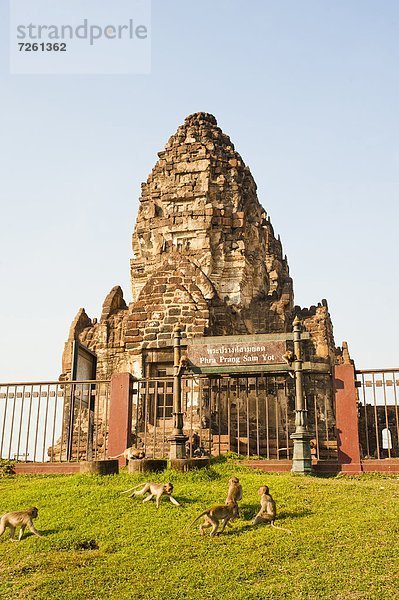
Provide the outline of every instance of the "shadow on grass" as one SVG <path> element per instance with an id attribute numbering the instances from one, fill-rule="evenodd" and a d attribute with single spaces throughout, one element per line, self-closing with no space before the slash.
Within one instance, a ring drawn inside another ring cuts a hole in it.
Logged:
<path id="1" fill-rule="evenodd" d="M 250 505 L 240 506 L 239 509 L 241 519 L 245 521 L 253 519 L 258 512 L 259 512 L 260 506 L 259 504 L 254 504 Z M 277 519 L 291 518 L 291 519 L 303 517 L 313 514 L 313 512 L 306 508 L 299 511 L 283 511 L 277 513 Z"/>
<path id="2" fill-rule="evenodd" d="M 303 509 L 299 511 L 294 511 L 288 512 L 284 511 L 280 513 L 278 513 L 277 517 L 278 521 L 279 519 L 292 518 L 298 518 L 308 516 L 314 514 L 311 510 L 307 509 Z"/>
<path id="3" fill-rule="evenodd" d="M 194 499 L 192 498 L 179 495 L 180 496 L 176 497 L 176 500 L 181 503 L 182 507 L 183 506 L 191 504 L 194 504 L 198 502 L 198 499 Z"/>
<path id="4" fill-rule="evenodd" d="M 216 536 L 220 538 L 226 535 L 231 536 L 237 536 L 244 535 L 250 530 L 261 528 L 271 529 L 269 530 L 278 529 L 288 532 L 292 533 L 289 529 L 285 528 L 282 522 L 278 519 L 274 528 L 270 524 L 266 523 L 260 523 L 256 525 L 252 525 L 252 521 L 246 521 L 242 526 L 238 527 L 233 524 L 233 527 L 231 528 L 226 527 L 223 533 Z"/>
<path id="5" fill-rule="evenodd" d="M 57 529 L 39 529 L 40 534 L 44 537 L 47 537 L 53 534 L 62 534 L 62 532 L 73 531 L 75 527 L 69 526 L 64 526 Z M 26 537 L 34 535 L 30 532 L 26 531 L 25 535 Z"/>
<path id="6" fill-rule="evenodd" d="M 72 527 L 65 527 L 67 528 L 57 529 L 44 529 L 46 530 L 41 529 L 39 530 L 40 534 L 44 537 L 47 537 L 53 534 L 57 534 L 61 532 L 60 531 L 68 530 L 72 530 Z M 26 533 L 26 536 L 31 536 L 35 534 L 30 533 Z"/>

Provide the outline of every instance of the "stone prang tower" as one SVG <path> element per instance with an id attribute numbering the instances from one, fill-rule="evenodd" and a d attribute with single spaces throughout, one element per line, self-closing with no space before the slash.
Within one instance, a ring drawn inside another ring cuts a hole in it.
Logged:
<path id="1" fill-rule="evenodd" d="M 128 371 L 139 377 L 145 375 L 169 374 L 172 363 L 172 331 L 176 322 L 181 326 L 184 337 L 286 332 L 291 330 L 293 318 L 297 313 L 312 336 L 312 341 L 308 346 L 309 359 L 333 364 L 335 351 L 330 318 L 326 301 L 307 309 L 294 308 L 292 281 L 280 239 L 276 238 L 269 218 L 259 202 L 253 177 L 227 135 L 222 132 L 213 116 L 206 113 L 196 113 L 188 117 L 169 140 L 142 189 L 138 214 L 132 240 L 131 279 L 133 301 L 127 307 L 120 286 L 114 287 L 104 301 L 101 318 L 91 320 L 81 308 L 72 324 L 63 357 L 63 377 L 69 377 L 71 370 L 73 341 L 78 340 L 97 355 L 97 378 L 108 378 L 115 372 Z"/>

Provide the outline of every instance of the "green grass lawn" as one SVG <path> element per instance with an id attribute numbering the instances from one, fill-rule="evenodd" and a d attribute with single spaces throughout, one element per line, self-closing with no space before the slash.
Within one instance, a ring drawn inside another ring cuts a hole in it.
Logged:
<path id="1" fill-rule="evenodd" d="M 399 598 L 399 477 L 387 476 L 331 477 L 321 478 L 265 473 L 248 469 L 232 461 L 215 463 L 210 469 L 184 474 L 168 471 L 153 479 L 164 482 L 172 481 L 175 487 L 174 495 L 183 505 L 176 508 L 164 497 L 158 512 L 153 502 L 143 504 L 140 498 L 129 498 L 119 492 L 145 479 L 124 473 L 117 476 L 7 476 L 0 479 L 0 514 L 34 505 L 40 509 L 36 525 L 45 537 L 41 540 L 28 532 L 20 544 L 8 541 L 8 531 L 0 539 L 0 598 L 111 599 L 233 599 L 281 598 L 390 599 Z M 243 486 L 244 496 L 240 506 L 241 518 L 220 537 L 200 536 L 197 525 L 186 531 L 187 525 L 210 504 L 225 501 L 228 478 L 234 474 L 238 476 Z M 251 520 L 259 506 L 258 487 L 267 483 L 277 503 L 278 523 L 292 530 L 293 535 L 262 525 L 251 527 Z"/>

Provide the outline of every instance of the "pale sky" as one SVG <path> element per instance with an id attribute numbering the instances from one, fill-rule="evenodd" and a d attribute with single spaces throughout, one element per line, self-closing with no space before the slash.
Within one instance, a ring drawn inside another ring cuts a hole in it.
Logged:
<path id="1" fill-rule="evenodd" d="M 0 0 L 0 192 L 1 214 L 0 259 L 1 290 L 0 297 L 0 381 L 55 380 L 61 371 L 61 355 L 70 324 L 80 306 L 92 317 L 100 317 L 103 299 L 113 286 L 119 284 L 130 302 L 129 260 L 141 182 L 145 181 L 163 146 L 188 114 L 198 111 L 214 113 L 220 127 L 229 135 L 257 182 L 259 199 L 271 218 L 276 233 L 280 234 L 293 277 L 296 305 L 309 306 L 327 298 L 338 346 L 345 339 L 358 368 L 399 367 L 397 336 L 399 185 L 399 3 L 395 0 L 201 0 L 153 0 L 151 25 L 152 65 L 149 75 L 10 75 L 8 63 L 8 2 Z M 113 2 L 103 2 L 112 19 Z"/>

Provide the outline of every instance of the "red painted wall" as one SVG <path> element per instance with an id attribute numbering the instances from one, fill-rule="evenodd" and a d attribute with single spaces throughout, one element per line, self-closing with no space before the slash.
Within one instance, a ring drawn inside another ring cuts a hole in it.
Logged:
<path id="1" fill-rule="evenodd" d="M 114 374 L 111 379 L 110 400 L 109 428 L 108 441 L 108 457 L 115 457 L 123 452 L 127 447 L 131 446 L 131 427 L 132 413 L 130 395 L 131 382 L 132 378 L 129 373 L 123 373 L 121 374 Z M 120 467 L 126 466 L 126 460 L 123 456 L 118 458 Z"/>
<path id="2" fill-rule="evenodd" d="M 336 422 L 338 453 L 338 462 L 343 472 L 362 472 L 360 460 L 357 400 L 355 384 L 355 372 L 354 365 L 335 365 L 336 414 Z"/>

